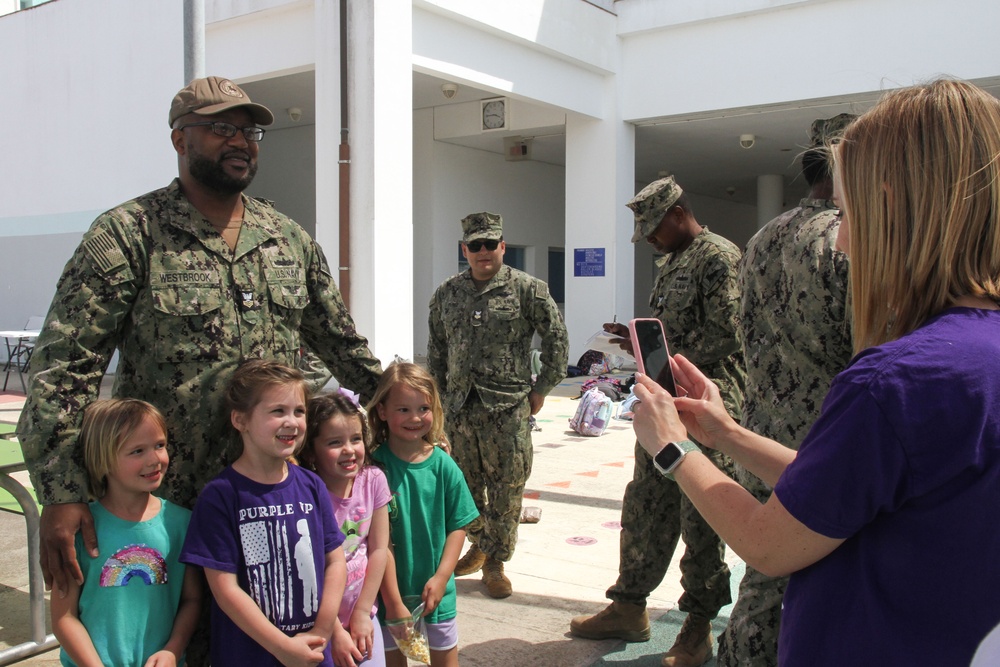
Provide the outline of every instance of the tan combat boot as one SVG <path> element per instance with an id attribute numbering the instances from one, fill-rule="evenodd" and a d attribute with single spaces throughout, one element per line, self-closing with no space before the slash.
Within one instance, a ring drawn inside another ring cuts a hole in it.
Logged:
<path id="1" fill-rule="evenodd" d="M 571 634 L 580 637 L 591 639 L 617 638 L 630 642 L 642 642 L 650 640 L 650 626 L 645 606 L 614 601 L 607 608 L 592 616 L 579 616 L 572 619 L 570 627 Z"/>
<path id="2" fill-rule="evenodd" d="M 712 656 L 713 652 L 712 647 L 711 620 L 704 617 L 689 614 L 686 619 L 672 647 L 665 655 L 662 661 L 663 667 L 698 667 L 708 661 Z"/>
<path id="3" fill-rule="evenodd" d="M 457 563 L 454 572 L 454 576 L 462 576 L 474 573 L 481 570 L 486 560 L 486 555 L 481 551 L 477 545 L 472 544 L 465 554 Z"/>
<path id="4" fill-rule="evenodd" d="M 512 588 L 510 580 L 505 576 L 502 562 L 490 557 L 486 557 L 483 567 L 483 580 L 486 586 L 487 592 L 491 597 L 499 599 L 509 597 L 512 593 Z"/>

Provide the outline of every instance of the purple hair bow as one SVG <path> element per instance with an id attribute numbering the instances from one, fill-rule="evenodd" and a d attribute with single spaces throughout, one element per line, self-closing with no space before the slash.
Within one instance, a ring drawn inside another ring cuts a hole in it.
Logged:
<path id="1" fill-rule="evenodd" d="M 337 391 L 337 393 L 349 400 L 353 404 L 360 410 L 362 409 L 360 402 L 360 395 L 355 393 L 344 387 L 340 386 Z"/>

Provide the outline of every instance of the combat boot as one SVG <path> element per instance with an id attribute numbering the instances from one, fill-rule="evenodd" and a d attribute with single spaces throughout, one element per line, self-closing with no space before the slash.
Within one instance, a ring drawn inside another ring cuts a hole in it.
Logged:
<path id="1" fill-rule="evenodd" d="M 505 576 L 503 563 L 491 557 L 486 557 L 483 567 L 483 580 L 486 586 L 487 592 L 491 597 L 499 599 L 509 597 L 512 593 L 512 588 L 510 580 Z"/>
<path id="2" fill-rule="evenodd" d="M 614 601 L 607 608 L 592 616 L 579 616 L 572 619 L 570 627 L 571 634 L 580 637 L 591 639 L 615 638 L 630 642 L 644 642 L 650 640 L 650 626 L 646 606 Z"/>
<path id="3" fill-rule="evenodd" d="M 454 576 L 462 576 L 474 573 L 481 570 L 486 560 L 486 556 L 479 548 L 477 544 L 472 544 L 465 554 L 457 563 L 454 572 Z"/>
<path id="4" fill-rule="evenodd" d="M 704 664 L 712 657 L 713 651 L 712 647 L 711 620 L 701 616 L 689 614 L 686 619 L 672 647 L 665 655 L 662 661 L 663 667 L 697 667 Z"/>

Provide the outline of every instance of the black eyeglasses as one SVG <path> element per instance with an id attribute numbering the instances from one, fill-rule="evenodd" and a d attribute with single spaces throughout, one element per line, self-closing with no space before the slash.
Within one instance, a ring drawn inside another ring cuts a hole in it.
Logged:
<path id="1" fill-rule="evenodd" d="M 501 240 L 475 240 L 467 243 L 466 246 L 470 252 L 477 253 L 485 246 L 487 250 L 491 252 L 496 250 Z"/>
<path id="2" fill-rule="evenodd" d="M 237 132 L 241 132 L 246 140 L 250 142 L 260 142 L 265 132 L 263 128 L 252 126 L 239 128 L 229 123 L 223 122 L 204 121 L 200 122 L 191 123 L 180 126 L 175 129 L 182 130 L 189 127 L 200 126 L 210 126 L 213 133 L 220 136 L 228 138 L 234 137 Z"/>

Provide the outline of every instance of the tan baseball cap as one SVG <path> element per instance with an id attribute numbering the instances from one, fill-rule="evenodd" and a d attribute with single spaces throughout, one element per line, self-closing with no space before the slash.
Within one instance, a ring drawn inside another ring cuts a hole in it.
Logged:
<path id="1" fill-rule="evenodd" d="M 232 108 L 242 107 L 248 110 L 256 124 L 264 126 L 270 125 L 275 121 L 272 112 L 262 105 L 253 103 L 245 92 L 230 80 L 213 76 L 194 80 L 176 94 L 171 104 L 169 116 L 169 124 L 172 128 L 175 121 L 186 114 L 213 115 Z"/>

